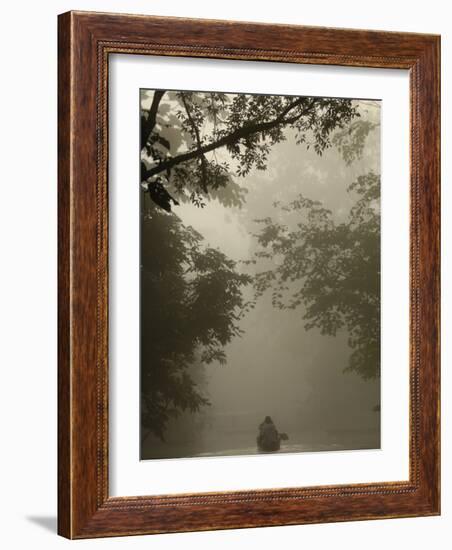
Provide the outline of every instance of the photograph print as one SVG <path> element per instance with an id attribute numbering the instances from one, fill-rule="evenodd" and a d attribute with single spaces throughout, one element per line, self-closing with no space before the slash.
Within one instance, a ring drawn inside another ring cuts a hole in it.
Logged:
<path id="1" fill-rule="evenodd" d="M 141 460 L 373 449 L 380 446 L 380 100 L 368 99 L 140 89 L 140 456 Z"/>

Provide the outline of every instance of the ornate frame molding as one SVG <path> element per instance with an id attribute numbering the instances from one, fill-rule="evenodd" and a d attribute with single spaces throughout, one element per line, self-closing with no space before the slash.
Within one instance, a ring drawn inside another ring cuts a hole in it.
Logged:
<path id="1" fill-rule="evenodd" d="M 59 534 L 73 538 L 337 521 L 439 514 L 439 173 L 439 36 L 200 20 L 81 12 L 70 12 L 59 16 L 59 511 Z M 108 497 L 108 60 L 110 54 L 162 55 L 408 69 L 410 73 L 411 131 L 410 310 L 410 480 L 398 482 L 213 493 L 132 497 Z"/>

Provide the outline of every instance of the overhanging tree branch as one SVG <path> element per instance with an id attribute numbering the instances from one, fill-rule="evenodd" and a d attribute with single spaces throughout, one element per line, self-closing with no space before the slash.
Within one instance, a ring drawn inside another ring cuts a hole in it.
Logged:
<path id="1" fill-rule="evenodd" d="M 291 111 L 305 102 L 307 98 L 299 98 L 283 110 L 274 120 L 260 123 L 254 122 L 237 129 L 225 136 L 212 143 L 206 144 L 201 147 L 168 159 L 153 167 L 143 173 L 143 179 L 147 179 L 157 174 L 170 169 L 179 164 L 188 161 L 224 146 L 231 145 L 244 137 L 260 132 L 267 131 L 281 124 L 285 125 L 294 123 L 302 117 L 309 113 L 315 103 L 315 99 L 312 99 L 306 107 L 295 115 L 289 118 L 285 118 Z"/>
<path id="2" fill-rule="evenodd" d="M 201 152 L 202 146 L 199 130 L 192 116 L 186 100 L 184 95 L 182 92 L 181 98 L 185 108 L 186 112 L 194 133 L 196 139 L 198 151 L 200 157 L 201 163 L 201 175 L 202 173 L 201 182 L 201 186 L 204 192 L 207 193 L 207 174 L 206 159 L 204 153 Z"/>
<path id="3" fill-rule="evenodd" d="M 142 147 L 144 147 L 151 133 L 155 126 L 158 109 L 161 101 L 163 97 L 167 90 L 157 90 L 154 94 L 153 100 L 151 105 L 147 119 L 142 119 L 142 126 L 141 130 L 142 142 Z"/>

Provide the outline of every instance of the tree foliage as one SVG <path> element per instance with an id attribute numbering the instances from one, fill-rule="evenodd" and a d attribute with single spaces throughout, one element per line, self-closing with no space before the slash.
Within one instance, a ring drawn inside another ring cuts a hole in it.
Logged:
<path id="1" fill-rule="evenodd" d="M 346 128 L 343 128 L 334 133 L 332 140 L 332 144 L 338 149 L 347 165 L 351 164 L 362 156 L 367 138 L 370 132 L 376 128 L 379 124 L 367 120 L 357 119 L 351 122 Z"/>
<path id="2" fill-rule="evenodd" d="M 207 197 L 223 199 L 223 191 L 227 189 L 227 200 L 231 206 L 243 204 L 245 194 L 233 179 L 247 176 L 254 169 L 265 171 L 272 146 L 286 139 L 286 128 L 294 129 L 296 142 L 314 148 L 319 155 L 330 146 L 333 132 L 347 127 L 351 120 L 360 116 L 351 99 L 237 94 L 228 94 L 213 92 L 172 92 L 161 90 L 154 92 L 150 109 L 142 109 L 141 120 L 141 176 L 143 191 L 150 192 L 153 200 L 161 206 L 151 193 L 153 186 L 160 185 L 178 201 L 190 200 L 199 207 L 205 206 Z"/>
<path id="3" fill-rule="evenodd" d="M 287 213 L 287 220 L 292 215 L 298 221 L 291 228 L 268 217 L 257 221 L 262 228 L 256 236 L 259 244 L 255 260 L 267 262 L 268 269 L 257 273 L 254 284 L 258 296 L 271 289 L 272 304 L 279 309 L 300 309 L 305 320 L 307 329 L 318 328 L 322 334 L 334 336 L 340 329 L 347 329 L 349 336 L 349 343 L 352 349 L 348 369 L 367 379 L 379 376 L 380 356 L 380 215 L 379 207 L 380 189 L 380 177 L 372 172 L 357 178 L 347 189 L 357 195 L 357 201 L 350 211 L 347 220 L 339 223 L 334 220 L 333 214 L 320 203 L 301 196 L 287 205 L 274 204 Z"/>
<path id="4" fill-rule="evenodd" d="M 224 346 L 234 337 L 240 335 L 239 321 L 250 305 L 243 300 L 241 288 L 250 282 L 249 276 L 237 272 L 235 263 L 218 250 L 206 247 L 200 234 L 190 227 L 185 227 L 178 217 L 166 213 L 153 205 L 142 217 L 141 284 L 142 299 L 141 318 L 141 352 L 142 364 L 141 375 L 142 423 L 145 428 L 162 439 L 168 419 L 176 416 L 182 411 L 197 411 L 202 406 L 208 404 L 208 399 L 199 392 L 196 379 L 203 367 L 215 361 L 221 364 L 225 363 Z"/>

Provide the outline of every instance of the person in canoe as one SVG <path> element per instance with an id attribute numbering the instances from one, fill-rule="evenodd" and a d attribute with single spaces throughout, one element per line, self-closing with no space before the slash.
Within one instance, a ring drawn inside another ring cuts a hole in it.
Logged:
<path id="1" fill-rule="evenodd" d="M 288 438 L 287 434 L 283 433 L 279 433 L 277 429 L 270 416 L 266 416 L 263 422 L 259 426 L 259 433 L 257 439 L 257 444 L 260 451 L 268 452 L 277 451 L 280 449 L 280 444 L 281 440 L 287 440 Z"/>

